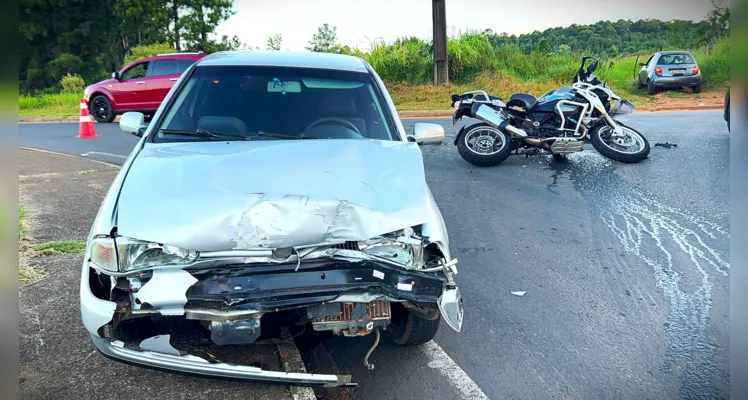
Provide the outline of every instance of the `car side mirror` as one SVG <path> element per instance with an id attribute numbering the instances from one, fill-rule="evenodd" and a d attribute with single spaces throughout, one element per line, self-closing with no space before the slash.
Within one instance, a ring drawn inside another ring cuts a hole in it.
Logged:
<path id="1" fill-rule="evenodd" d="M 425 144 L 438 144 L 442 143 L 445 137 L 445 132 L 443 127 L 439 124 L 425 123 L 417 123 L 414 127 L 414 132 L 408 136 L 408 141 L 416 143 L 420 145 Z"/>
<path id="2" fill-rule="evenodd" d="M 639 63 L 640 66 L 645 66 L 648 64 L 644 63 Z"/>
<path id="3" fill-rule="evenodd" d="M 145 117 L 143 113 L 137 112 L 126 112 L 121 116 L 119 124 L 120 128 L 122 132 L 131 134 L 138 137 L 142 137 L 145 131 L 146 126 L 145 121 Z"/>
<path id="4" fill-rule="evenodd" d="M 115 72 L 112 73 L 112 78 L 117 80 L 121 80 L 121 76 L 120 73 L 115 71 Z"/>

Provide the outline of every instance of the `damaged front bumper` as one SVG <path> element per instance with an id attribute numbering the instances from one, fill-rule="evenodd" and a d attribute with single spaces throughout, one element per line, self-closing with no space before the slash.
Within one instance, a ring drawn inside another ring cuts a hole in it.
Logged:
<path id="1" fill-rule="evenodd" d="M 316 260 L 301 263 L 221 267 L 194 269 L 157 269 L 117 278 L 97 273 L 84 262 L 81 283 L 81 305 L 83 322 L 98 350 L 106 356 L 119 361 L 152 368 L 209 377 L 279 382 L 287 384 L 334 387 L 353 385 L 349 376 L 297 373 L 274 371 L 197 356 L 170 343 L 171 336 L 165 332 L 126 343 L 111 335 L 112 327 L 128 319 L 150 316 L 195 320 L 208 325 L 213 344 L 249 344 L 257 339 L 261 331 L 260 321 L 263 315 L 286 311 L 307 310 L 301 313 L 316 330 L 333 330 L 348 336 L 358 336 L 369 333 L 386 322 L 390 302 L 398 302 L 425 317 L 438 317 L 437 309 L 453 329 L 459 331 L 462 323 L 462 301 L 449 272 L 444 275 L 405 269 L 370 260 L 356 262 L 329 260 Z M 356 305 L 351 310 L 352 319 L 324 319 L 324 311 L 332 306 L 344 309 L 352 303 Z M 96 282 L 110 282 L 108 287 L 92 289 Z M 371 310 L 380 304 L 388 305 L 377 309 L 377 315 Z"/>
<path id="2" fill-rule="evenodd" d="M 277 371 L 268 371 L 256 367 L 224 363 L 212 363 L 202 358 L 180 352 L 169 344 L 169 335 L 157 336 L 140 342 L 139 349 L 126 348 L 124 342 L 102 338 L 97 335 L 91 335 L 94 346 L 105 356 L 118 361 L 153 369 L 207 377 L 272 382 L 292 385 L 330 387 L 356 386 L 351 381 L 351 376 L 283 372 Z"/>

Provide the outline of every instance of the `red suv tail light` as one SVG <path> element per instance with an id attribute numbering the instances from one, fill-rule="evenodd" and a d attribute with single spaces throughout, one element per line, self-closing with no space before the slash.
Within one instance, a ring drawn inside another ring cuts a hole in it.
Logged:
<path id="1" fill-rule="evenodd" d="M 698 74 L 699 70 L 699 67 L 697 66 L 693 66 L 692 69 L 692 75 L 694 75 Z"/>
<path id="2" fill-rule="evenodd" d="M 662 76 L 663 71 L 661 67 L 656 67 L 655 70 L 655 74 L 658 76 Z"/>

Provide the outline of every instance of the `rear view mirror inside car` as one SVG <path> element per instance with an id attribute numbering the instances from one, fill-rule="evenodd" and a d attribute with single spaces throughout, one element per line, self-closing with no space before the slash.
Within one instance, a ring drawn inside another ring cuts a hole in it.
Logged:
<path id="1" fill-rule="evenodd" d="M 268 92 L 273 93 L 301 93 L 301 86 L 300 82 L 296 81 L 286 81 L 282 82 L 278 80 L 272 80 L 267 83 L 267 88 Z"/>

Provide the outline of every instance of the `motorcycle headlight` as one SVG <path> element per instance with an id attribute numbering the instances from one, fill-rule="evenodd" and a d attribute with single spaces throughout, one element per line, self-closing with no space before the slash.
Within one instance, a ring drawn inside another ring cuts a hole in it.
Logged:
<path id="1" fill-rule="evenodd" d="M 401 264 L 410 269 L 419 269 L 423 268 L 425 264 L 423 250 L 423 244 L 421 240 L 413 237 L 392 235 L 374 238 L 363 242 L 359 242 L 359 249 L 365 254 L 385 259 Z"/>
<path id="2" fill-rule="evenodd" d="M 142 241 L 124 237 L 117 237 L 116 239 L 108 238 L 98 238 L 91 241 L 90 261 L 101 269 L 116 272 L 125 272 L 169 265 L 188 265 L 194 262 L 198 257 L 199 253 L 182 249 L 172 246 Z"/>

